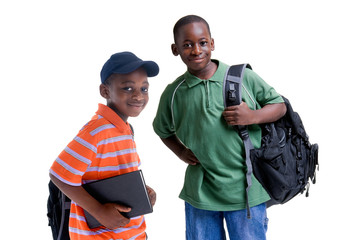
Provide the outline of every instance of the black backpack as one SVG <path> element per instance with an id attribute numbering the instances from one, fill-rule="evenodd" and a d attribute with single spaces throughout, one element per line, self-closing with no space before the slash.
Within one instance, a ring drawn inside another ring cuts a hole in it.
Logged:
<path id="1" fill-rule="evenodd" d="M 59 190 L 57 186 L 51 181 L 50 181 L 48 185 L 49 189 L 49 195 L 47 203 L 47 214 L 49 223 L 47 224 L 51 227 L 53 239 L 56 240 L 70 240 L 68 227 L 70 211 L 71 200 Z"/>
<path id="2" fill-rule="evenodd" d="M 251 184 L 251 174 L 253 174 L 269 194 L 271 198 L 267 203 L 267 207 L 277 204 L 281 204 L 285 203 L 300 193 L 303 193 L 306 189 L 306 196 L 308 196 L 309 184 L 316 182 L 316 169 L 318 169 L 318 144 L 310 144 L 308 135 L 307 135 L 300 117 L 298 113 L 294 112 L 290 103 L 287 98 L 283 97 L 287 110 L 286 114 L 280 119 L 275 122 L 261 125 L 262 133 L 261 148 L 254 149 L 245 126 L 233 126 L 238 132 L 244 143 L 246 156 L 247 172 L 247 193 Z M 224 102 L 226 107 L 240 104 L 242 99 L 241 93 L 242 87 L 246 92 L 253 102 L 256 102 L 246 87 L 242 82 L 245 68 L 247 67 L 252 69 L 249 64 L 233 65 L 227 71 L 224 81 Z M 250 218 L 249 204 L 247 204 L 248 214 L 248 218 Z"/>

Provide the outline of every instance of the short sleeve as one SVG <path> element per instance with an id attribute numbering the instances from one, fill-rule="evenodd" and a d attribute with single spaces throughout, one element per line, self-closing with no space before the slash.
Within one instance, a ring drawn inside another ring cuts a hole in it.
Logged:
<path id="1" fill-rule="evenodd" d="M 153 128 L 155 132 L 159 137 L 163 138 L 167 138 L 175 134 L 175 128 L 173 120 L 172 111 L 171 106 L 172 108 L 172 99 L 173 93 L 170 93 L 169 88 L 170 90 L 170 85 L 169 85 L 162 94 L 160 100 L 157 112 L 153 122 Z"/>
<path id="2" fill-rule="evenodd" d="M 245 72 L 243 84 L 245 85 L 246 84 L 248 89 L 250 89 L 255 98 L 255 99 L 260 106 L 263 106 L 269 104 L 281 103 L 284 102 L 284 101 L 281 96 L 277 93 L 275 89 L 269 85 L 257 74 L 253 71 L 249 69 L 246 69 Z"/>
<path id="3" fill-rule="evenodd" d="M 97 149 L 90 134 L 81 131 L 67 146 L 59 155 L 51 167 L 50 172 L 53 175 L 61 181 L 67 184 L 74 186 L 78 186 L 82 185 L 82 177 L 91 163 L 94 158 L 96 157 Z"/>

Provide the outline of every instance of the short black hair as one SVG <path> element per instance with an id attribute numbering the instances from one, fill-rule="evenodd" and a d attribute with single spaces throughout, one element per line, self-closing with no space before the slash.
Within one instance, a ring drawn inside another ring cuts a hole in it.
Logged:
<path id="1" fill-rule="evenodd" d="M 114 72 L 113 74 L 112 74 L 105 80 L 103 84 L 109 86 L 111 85 L 111 82 L 115 76 Z"/>
<path id="2" fill-rule="evenodd" d="M 209 25 L 206 20 L 199 16 L 195 15 L 187 15 L 178 20 L 174 26 L 173 30 L 174 40 L 176 43 L 176 38 L 178 31 L 182 26 L 192 23 L 199 22 L 203 22 L 207 27 L 210 36 L 211 38 L 211 34 Z"/>

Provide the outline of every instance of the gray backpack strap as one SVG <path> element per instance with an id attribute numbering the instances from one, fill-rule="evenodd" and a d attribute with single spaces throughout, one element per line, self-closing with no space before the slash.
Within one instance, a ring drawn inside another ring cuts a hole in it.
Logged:
<path id="1" fill-rule="evenodd" d="M 254 149 L 254 147 L 250 139 L 248 132 L 246 128 L 243 129 L 245 130 L 240 131 L 239 134 L 244 143 L 245 150 L 246 156 L 246 164 L 247 168 L 246 177 L 247 185 L 246 190 L 247 212 L 247 216 L 249 219 L 251 218 L 249 202 L 248 194 L 252 184 L 252 174 L 253 170 L 250 155 L 250 150 L 253 149 Z"/>
<path id="2" fill-rule="evenodd" d="M 238 105 L 241 103 L 242 95 L 241 96 L 242 81 L 244 74 L 245 68 L 247 68 L 252 69 L 250 65 L 248 64 L 243 64 L 239 65 L 234 65 L 228 68 L 226 72 L 223 84 L 223 91 L 224 105 L 225 107 L 229 106 Z"/>
<path id="3" fill-rule="evenodd" d="M 223 90 L 224 106 L 226 107 L 236 105 L 240 105 L 242 98 L 241 94 L 242 84 L 244 73 L 246 67 L 252 69 L 249 64 L 243 64 L 239 65 L 234 65 L 229 68 L 226 73 L 224 80 L 223 86 Z M 253 173 L 252 165 L 250 157 L 250 150 L 254 148 L 249 136 L 248 130 L 247 130 L 246 126 L 233 126 L 239 134 L 244 143 L 245 151 L 246 167 L 247 165 L 246 180 L 247 184 L 246 191 L 247 216 L 250 220 L 251 217 L 248 194 L 252 183 L 252 171 Z"/>
<path id="4" fill-rule="evenodd" d="M 59 233 L 57 239 L 57 240 L 68 239 L 69 239 L 68 235 L 69 235 L 68 229 L 68 225 L 69 219 L 66 218 L 69 218 L 69 214 L 66 214 L 67 210 L 69 213 L 71 206 L 71 202 L 69 198 L 67 198 L 65 194 L 61 192 L 60 191 L 62 202 L 61 200 L 62 204 L 61 209 L 62 207 L 61 221 L 59 229 Z"/>

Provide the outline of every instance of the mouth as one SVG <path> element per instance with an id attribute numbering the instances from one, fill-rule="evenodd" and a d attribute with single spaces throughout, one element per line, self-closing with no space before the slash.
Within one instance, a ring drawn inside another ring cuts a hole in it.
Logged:
<path id="1" fill-rule="evenodd" d="M 145 104 L 143 103 L 138 103 L 140 102 L 136 103 L 131 103 L 127 104 L 131 107 L 136 108 L 143 108 Z"/>
<path id="2" fill-rule="evenodd" d="M 195 63 L 200 63 L 204 61 L 204 58 L 199 57 L 197 58 L 190 58 L 189 61 Z"/>

